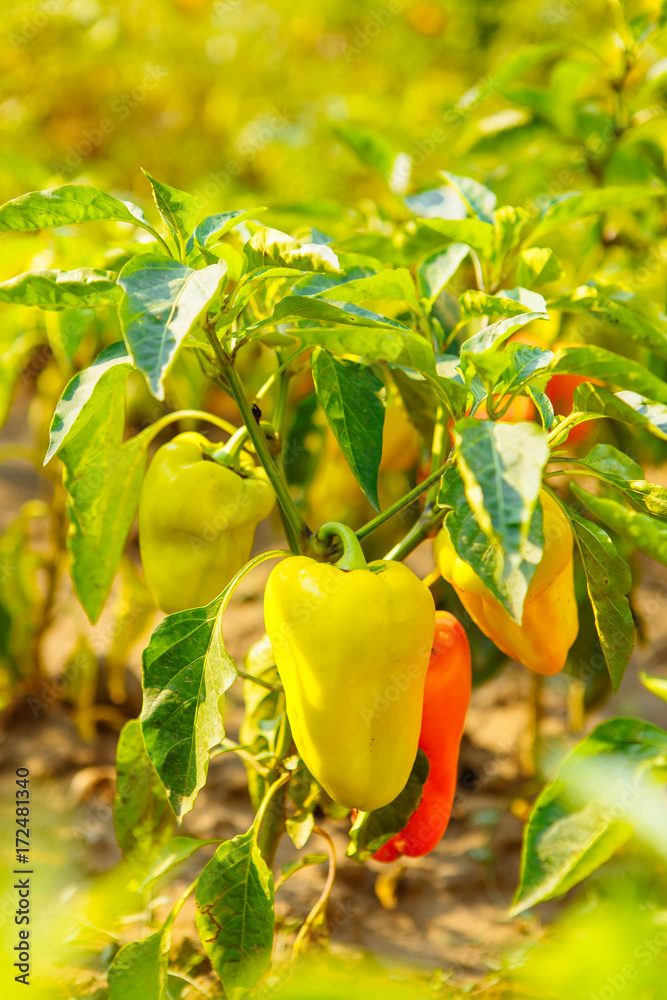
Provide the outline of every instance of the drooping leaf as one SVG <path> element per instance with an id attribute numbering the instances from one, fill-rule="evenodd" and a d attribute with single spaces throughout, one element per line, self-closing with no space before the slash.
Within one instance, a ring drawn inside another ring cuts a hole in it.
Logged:
<path id="1" fill-rule="evenodd" d="M 340 273 L 340 268 L 337 256 L 330 247 L 322 244 L 303 244 L 279 230 L 262 228 L 245 244 L 244 251 L 252 269 L 267 267 L 285 267 L 303 271 L 312 271 L 330 273 Z"/>
<path id="2" fill-rule="evenodd" d="M 455 423 L 453 430 L 456 443 L 456 462 L 464 484 L 466 497 L 480 527 L 491 543 L 502 546 L 505 554 L 504 579 L 522 569 L 520 579 L 525 581 L 526 588 L 542 553 L 542 545 L 536 546 L 529 537 L 531 519 L 536 506 L 544 468 L 550 456 L 546 433 L 535 424 L 526 422 L 512 424 L 464 418 Z M 516 620 L 520 621 L 524 596 L 515 583 L 514 592 L 516 603 L 511 610 Z"/>
<path id="3" fill-rule="evenodd" d="M 82 267 L 72 271 L 63 271 L 47 269 L 31 271 L 0 283 L 0 302 L 10 303 L 36 307 L 46 310 L 57 310 L 86 307 L 98 307 L 116 304 L 120 297 L 121 289 L 116 283 L 117 276 L 115 272 Z"/>
<path id="4" fill-rule="evenodd" d="M 51 422 L 49 447 L 44 460 L 45 465 L 63 446 L 74 429 L 80 430 L 84 423 L 93 416 L 104 404 L 107 396 L 123 385 L 132 367 L 132 362 L 123 342 L 119 342 L 104 349 L 90 366 L 74 376 L 67 385 L 57 405 Z"/>
<path id="5" fill-rule="evenodd" d="M 608 668 L 614 691 L 618 691 L 634 647 L 635 633 L 633 618 L 627 595 L 631 586 L 631 574 L 626 562 L 619 556 L 608 534 L 604 529 L 581 517 L 573 511 L 568 510 L 581 556 L 586 576 L 587 589 L 594 613 L 596 628 L 603 654 Z"/>
<path id="6" fill-rule="evenodd" d="M 299 340 L 305 347 L 318 346 L 336 355 L 356 355 L 370 364 L 380 361 L 385 361 L 427 373 L 435 374 L 435 356 L 432 348 L 426 339 L 410 330 L 400 330 L 357 327 L 351 328 L 297 328 L 289 332 L 290 336 Z M 261 333 L 259 339 L 264 339 Z"/>
<path id="7" fill-rule="evenodd" d="M 493 216 L 497 201 L 495 193 L 485 186 L 471 178 L 458 176 L 442 170 L 441 175 L 455 188 L 466 204 L 473 215 L 485 223 L 493 224 Z"/>
<path id="8" fill-rule="evenodd" d="M 136 870 L 143 873 L 170 839 L 174 824 L 174 817 L 168 803 L 164 789 L 146 752 L 139 719 L 132 719 L 125 724 L 119 738 L 116 755 L 116 793 L 113 816 L 116 838 L 126 858 Z"/>
<path id="9" fill-rule="evenodd" d="M 274 918 L 273 903 L 273 876 L 257 848 L 252 830 L 220 845 L 214 856 L 201 873 L 196 888 L 196 925 L 205 950 L 227 993 L 236 989 L 250 989 L 258 981 L 270 962 L 273 939 Z"/>
<path id="10" fill-rule="evenodd" d="M 641 429 L 663 440 L 667 440 L 667 406 L 663 403 L 656 403 L 632 391 L 625 391 L 614 393 L 602 387 L 588 384 L 583 384 L 576 387 L 573 399 L 574 408 L 585 413 L 596 413 Z"/>
<path id="11" fill-rule="evenodd" d="M 164 380 L 185 337 L 213 303 L 226 277 L 226 265 L 222 263 L 214 264 L 200 270 L 194 270 L 171 259 L 155 254 L 134 256 L 122 269 L 118 281 L 124 291 L 119 312 L 127 344 L 137 368 L 145 374 L 154 397 L 164 400 Z"/>
<path id="12" fill-rule="evenodd" d="M 117 221 L 128 222 L 141 227 L 156 235 L 137 208 L 91 186 L 79 185 L 66 185 L 52 189 L 29 192 L 0 206 L 0 230 L 26 231 L 63 226 L 90 221 Z"/>
<path id="13" fill-rule="evenodd" d="M 384 405 L 378 395 L 384 384 L 367 366 L 350 361 L 339 361 L 327 352 L 319 349 L 313 353 L 311 361 L 313 376 L 317 395 L 330 427 L 350 468 L 372 506 L 379 512 L 379 502 L 377 492 L 377 480 L 382 451 L 382 434 L 385 414 Z"/>
<path id="14" fill-rule="evenodd" d="M 667 405 L 667 383 L 649 371 L 643 364 L 598 346 L 586 346 L 584 347 L 563 347 L 556 352 L 551 370 L 554 374 L 561 373 L 573 373 L 588 376 L 644 396 L 650 399 Z"/>
<path id="15" fill-rule="evenodd" d="M 359 812 L 350 832 L 350 841 L 346 855 L 351 858 L 362 863 L 367 860 L 393 836 L 405 828 L 408 821 L 418 806 L 423 794 L 423 788 L 429 773 L 429 763 L 425 753 L 419 748 L 408 782 L 402 792 L 388 805 L 370 812 Z"/>
<path id="16" fill-rule="evenodd" d="M 667 732 L 640 720 L 619 718 L 601 724 L 573 750 L 561 765 L 555 779 L 544 788 L 533 807 L 524 836 L 520 883 L 513 902 L 512 913 L 518 913 L 542 901 L 561 895 L 605 862 L 632 834 L 632 810 L 642 796 L 641 774 L 646 772 L 647 765 L 663 763 L 667 750 Z"/>
<path id="17" fill-rule="evenodd" d="M 551 308 L 582 313 L 593 316 L 600 321 L 626 334 L 635 341 L 662 358 L 667 358 L 667 322 L 654 320 L 643 315 L 631 306 L 633 298 L 626 293 L 615 294 L 593 284 L 587 284 L 550 303 Z"/>
<path id="18" fill-rule="evenodd" d="M 288 317 L 293 316 L 310 320 L 320 320 L 332 324 L 347 324 L 365 327 L 376 327 L 408 330 L 402 323 L 368 310 L 350 302 L 314 296 L 289 295 L 278 302 L 273 314 L 267 322 L 281 322 Z"/>
<path id="19" fill-rule="evenodd" d="M 629 509 L 622 503 L 615 499 L 596 496 L 573 482 L 572 489 L 577 498 L 600 520 L 624 540 L 663 565 L 667 565 L 667 524 L 645 513 Z"/>
<path id="20" fill-rule="evenodd" d="M 147 752 L 167 792 L 171 806 L 179 819 L 192 808 L 196 797 L 206 780 L 210 750 L 224 739 L 224 723 L 221 704 L 224 693 L 236 678 L 236 666 L 229 656 L 222 654 L 216 626 L 222 598 L 217 598 L 210 605 L 173 614 L 164 619 L 154 632 L 143 656 L 143 677 L 144 699 L 141 722 Z"/>
<path id="21" fill-rule="evenodd" d="M 142 883 L 139 888 L 142 892 L 151 887 L 163 876 L 191 857 L 202 847 L 214 844 L 219 845 L 220 840 L 203 840 L 187 837 L 176 836 L 169 839 L 163 848 L 153 859 Z"/>

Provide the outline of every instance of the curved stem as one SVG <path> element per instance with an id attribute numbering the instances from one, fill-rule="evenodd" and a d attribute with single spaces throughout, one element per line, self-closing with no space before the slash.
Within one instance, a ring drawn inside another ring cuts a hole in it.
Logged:
<path id="1" fill-rule="evenodd" d="M 346 525 L 336 522 L 327 522 L 319 528 L 316 535 L 317 539 L 323 541 L 331 537 L 337 537 L 343 545 L 343 555 L 333 563 L 338 569 L 349 571 L 361 569 L 368 569 L 368 565 L 360 545 L 358 537 L 352 529 Z"/>
<path id="2" fill-rule="evenodd" d="M 387 561 L 401 561 L 408 555 L 427 537 L 432 530 L 436 528 L 447 512 L 448 508 L 442 507 L 428 517 L 423 517 L 415 524 L 401 541 L 394 546 L 384 558 Z"/>
<path id="3" fill-rule="evenodd" d="M 312 831 L 327 841 L 330 857 L 329 870 L 324 888 L 318 900 L 308 915 L 298 934 L 294 944 L 293 957 L 297 956 L 316 919 L 325 910 L 334 884 L 336 873 L 336 860 L 335 849 L 332 839 L 328 833 L 319 827 L 314 827 Z"/>
<path id="4" fill-rule="evenodd" d="M 401 510 L 416 500 L 432 486 L 439 481 L 446 470 L 452 463 L 453 459 L 449 459 L 428 476 L 428 477 L 397 501 L 362 527 L 356 532 L 357 538 L 361 540 L 374 531 Z"/>
<path id="5" fill-rule="evenodd" d="M 237 669 L 237 675 L 243 679 L 256 684 L 272 691 L 280 691 L 284 690 L 282 684 L 273 683 L 262 679 L 241 669 Z"/>
<path id="6" fill-rule="evenodd" d="M 223 418 L 205 411 L 195 410 L 181 410 L 166 414 L 139 433 L 136 437 L 145 437 L 150 441 L 163 429 L 170 424 L 179 420 L 189 418 L 209 422 L 223 430 L 231 435 L 237 434 L 238 428 Z"/>

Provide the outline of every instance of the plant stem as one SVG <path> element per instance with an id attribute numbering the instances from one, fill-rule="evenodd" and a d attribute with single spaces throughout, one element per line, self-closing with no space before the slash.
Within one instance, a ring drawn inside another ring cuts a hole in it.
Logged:
<path id="1" fill-rule="evenodd" d="M 300 513 L 269 451 L 263 434 L 256 421 L 249 402 L 246 397 L 244 388 L 231 360 L 226 357 L 214 333 L 209 329 L 209 338 L 229 385 L 229 390 L 240 411 L 256 453 L 276 493 L 289 545 L 293 552 L 300 553 L 307 550 L 312 534 Z"/>
<path id="2" fill-rule="evenodd" d="M 283 691 L 283 685 L 274 683 L 262 679 L 241 669 L 237 669 L 238 676 L 245 680 L 256 684 L 272 691 Z"/>
<path id="3" fill-rule="evenodd" d="M 356 533 L 359 540 L 366 537 L 401 510 L 416 500 L 440 479 L 446 470 L 452 464 L 452 459 L 449 459 L 433 472 L 423 481 L 377 516 L 359 529 Z"/>
<path id="4" fill-rule="evenodd" d="M 286 785 L 290 777 L 290 773 L 280 775 L 283 760 L 291 750 L 292 736 L 286 713 L 284 713 L 280 737 L 276 750 L 276 757 L 274 765 L 267 775 L 267 782 L 270 786 L 255 819 L 256 842 L 262 856 L 269 867 L 273 866 L 278 845 L 285 829 Z M 269 812 L 269 802 L 272 807 Z"/>
<path id="5" fill-rule="evenodd" d="M 328 875 L 324 888 L 318 900 L 308 915 L 298 934 L 293 947 L 293 957 L 297 957 L 308 936 L 313 925 L 317 919 L 326 909 L 336 876 L 336 862 L 335 847 L 331 836 L 322 828 L 315 826 L 312 831 L 327 841 L 330 858 Z"/>
<path id="6" fill-rule="evenodd" d="M 447 508 L 440 508 L 436 513 L 424 516 L 413 526 L 406 535 L 384 558 L 389 561 L 401 561 L 419 545 L 439 523 L 447 512 Z"/>

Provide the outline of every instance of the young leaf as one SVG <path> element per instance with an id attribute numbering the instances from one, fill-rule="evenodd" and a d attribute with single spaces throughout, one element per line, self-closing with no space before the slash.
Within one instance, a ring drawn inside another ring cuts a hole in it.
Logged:
<path id="1" fill-rule="evenodd" d="M 452 243 L 449 247 L 432 255 L 420 264 L 418 270 L 419 288 L 421 294 L 431 305 L 446 286 L 470 251 L 470 247 L 463 243 Z"/>
<path id="2" fill-rule="evenodd" d="M 587 589 L 593 610 L 597 632 L 614 691 L 618 691 L 631 655 L 635 639 L 634 623 L 627 595 L 631 586 L 631 574 L 626 562 L 620 558 L 610 538 L 604 529 L 583 518 L 568 509 L 586 575 Z"/>
<path id="3" fill-rule="evenodd" d="M 46 269 L 27 272 L 0 283 L 0 302 L 4 302 L 36 307 L 46 310 L 57 310 L 86 307 L 98 307 L 116 304 L 122 291 L 116 283 L 117 274 L 112 271 L 97 270 L 90 268 L 80 268 L 72 271 L 63 271 Z"/>
<path id="4" fill-rule="evenodd" d="M 119 342 L 104 349 L 90 366 L 74 376 L 66 386 L 54 412 L 50 429 L 50 442 L 44 461 L 44 466 L 63 447 L 72 431 L 78 431 L 104 404 L 107 396 L 124 384 L 128 374 L 132 369 L 132 363 L 123 342 Z"/>
<path id="5" fill-rule="evenodd" d="M 537 503 L 544 468 L 549 457 L 547 434 L 535 424 L 526 422 L 513 424 L 464 418 L 455 423 L 453 431 L 456 443 L 456 462 L 463 481 L 468 502 L 480 527 L 491 543 L 501 545 L 505 555 L 504 579 L 524 563 L 535 568 L 541 557 L 542 546 L 536 547 L 529 539 L 530 522 Z M 520 597 L 520 606 L 511 611 L 518 621 L 525 594 Z M 526 589 L 530 578 L 531 572 L 526 580 Z"/>
<path id="6" fill-rule="evenodd" d="M 90 186 L 78 185 L 66 185 L 52 189 L 29 192 L 4 204 L 0 209 L 0 230 L 26 231 L 63 226 L 90 221 L 117 221 L 128 222 L 145 229 L 156 237 L 157 235 L 135 206 L 127 204 L 102 191 Z"/>
<path id="7" fill-rule="evenodd" d="M 202 205 L 199 199 L 195 196 L 162 183 L 153 178 L 143 167 L 142 171 L 150 184 L 156 205 L 161 216 L 171 233 L 177 246 L 183 255 L 186 244 Z"/>
<path id="8" fill-rule="evenodd" d="M 619 718 L 601 724 L 573 750 L 561 765 L 555 779 L 544 788 L 533 807 L 524 836 L 520 882 L 510 913 L 517 914 L 540 902 L 561 895 L 605 862 L 632 834 L 632 809 L 642 794 L 639 774 L 652 764 L 660 765 L 667 751 L 667 733 L 651 724 L 630 718 Z"/>
<path id="9" fill-rule="evenodd" d="M 121 731 L 116 752 L 116 794 L 113 811 L 114 828 L 119 846 L 132 867 L 143 873 L 170 839 L 174 824 L 174 817 L 168 803 L 164 789 L 146 752 L 139 720 L 133 719 L 127 722 Z"/>
<path id="10" fill-rule="evenodd" d="M 318 244 L 303 244 L 284 233 L 274 229 L 262 228 L 245 244 L 244 251 L 252 269 L 267 267 L 285 267 L 305 271 L 313 271 L 331 273 L 340 273 L 339 260 L 329 246 Z"/>
<path id="11" fill-rule="evenodd" d="M 528 289 L 538 288 L 546 284 L 559 280 L 564 274 L 563 268 L 551 249 L 545 248 L 532 247 L 522 251 L 519 257 L 516 272 L 516 280 L 519 285 Z"/>
<path id="12" fill-rule="evenodd" d="M 378 395 L 384 385 L 368 366 L 349 361 L 338 361 L 330 353 L 318 349 L 313 353 L 311 361 L 313 376 L 318 399 L 333 433 L 349 466 L 367 498 L 376 511 L 380 511 L 377 490 L 377 481 L 382 449 L 382 434 L 385 414 L 384 405 Z"/>
<path id="13" fill-rule="evenodd" d="M 456 189 L 472 213 L 481 221 L 485 223 L 493 223 L 493 216 L 497 201 L 496 194 L 482 184 L 470 178 L 457 176 L 442 170 L 441 175 Z"/>
<path id="14" fill-rule="evenodd" d="M 425 753 L 419 749 L 409 778 L 405 787 L 395 800 L 383 807 L 370 812 L 359 812 L 350 832 L 350 843 L 346 852 L 347 856 L 361 863 L 367 860 L 397 833 L 404 829 L 408 821 L 417 808 L 422 798 L 424 785 L 429 773 L 429 763 Z"/>
<path id="15" fill-rule="evenodd" d="M 628 509 L 625 505 L 614 499 L 595 496 L 575 483 L 571 483 L 571 487 L 574 494 L 595 516 L 624 540 L 660 563 L 667 566 L 667 524 L 642 512 Z"/>
<path id="16" fill-rule="evenodd" d="M 191 237 L 188 242 L 188 250 L 192 249 L 193 245 L 196 244 L 203 249 L 208 249 L 221 240 L 223 236 L 238 224 L 258 214 L 267 210 L 264 206 L 246 210 L 239 210 L 207 216 L 195 228 Z"/>
<path id="17" fill-rule="evenodd" d="M 221 596 L 206 607 L 192 609 L 167 616 L 155 630 L 143 655 L 143 677 L 144 699 L 141 722 L 147 752 L 166 790 L 175 815 L 180 819 L 191 809 L 198 793 L 205 783 L 210 750 L 224 739 L 224 727 L 221 703 L 224 693 L 236 678 L 236 665 L 221 647 L 221 633 L 216 629 L 221 605 Z"/>
<path id="18" fill-rule="evenodd" d="M 531 234 L 531 241 L 536 242 L 554 229 L 582 219 L 594 214 L 634 204 L 648 198 L 659 197 L 664 194 L 664 190 L 658 188 L 652 189 L 645 187 L 621 186 L 610 186 L 583 192 L 569 192 L 561 196 L 551 205 L 544 210 L 537 226 Z"/>
<path id="19" fill-rule="evenodd" d="M 528 221 L 528 213 L 523 209 L 510 206 L 502 206 L 495 213 L 493 222 L 494 226 L 494 264 L 501 269 L 508 253 L 516 247 L 520 240 L 522 232 Z"/>
<path id="20" fill-rule="evenodd" d="M 273 941 L 274 920 L 273 899 L 274 893 L 272 873 L 262 858 L 252 830 L 222 844 L 199 876 L 196 891 L 196 925 L 205 950 L 228 995 L 234 989 L 250 989 L 256 983 L 269 965 Z"/>
<path id="21" fill-rule="evenodd" d="M 144 373 L 155 398 L 164 400 L 164 379 L 175 359 L 181 344 L 189 332 L 215 301 L 226 278 L 226 264 L 220 263 L 195 271 L 169 258 L 155 254 L 134 256 L 122 269 L 118 281 L 124 291 L 119 311 L 125 337 L 136 367 Z"/>

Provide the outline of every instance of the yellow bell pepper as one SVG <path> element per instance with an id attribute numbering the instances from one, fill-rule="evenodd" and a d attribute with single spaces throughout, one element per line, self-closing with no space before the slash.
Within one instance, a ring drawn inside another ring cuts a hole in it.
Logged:
<path id="1" fill-rule="evenodd" d="M 157 606 L 166 614 L 206 605 L 216 597 L 249 559 L 257 523 L 269 515 L 275 503 L 275 494 L 262 469 L 254 466 L 250 456 L 237 455 L 234 447 L 228 452 L 197 433 L 187 431 L 158 449 L 145 476 L 139 503 L 139 532 L 141 557 L 148 587 Z"/>
<path id="2" fill-rule="evenodd" d="M 343 555 L 336 564 L 322 563 L 305 556 L 290 556 L 274 568 L 266 586 L 264 611 L 265 623 L 285 692 L 287 713 L 297 749 L 309 770 L 336 802 L 348 808 L 369 811 L 390 803 L 404 788 L 416 757 L 421 723 L 424 685 L 435 628 L 435 607 L 429 589 L 404 565 L 393 562 L 366 563 L 356 536 L 347 526 L 329 523 L 321 528 L 318 537 L 337 535 L 343 543 Z"/>
<path id="3" fill-rule="evenodd" d="M 521 625 L 517 624 L 468 563 L 458 556 L 445 524 L 436 538 L 434 550 L 436 560 L 443 577 L 452 585 L 472 619 L 502 652 L 539 674 L 552 676 L 564 667 L 569 649 L 578 634 L 578 616 L 573 577 L 573 536 L 569 522 L 559 506 L 547 492 L 542 490 L 539 497 L 543 512 L 544 547 L 542 557 L 530 581 L 525 599 Z"/>

